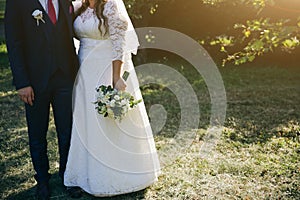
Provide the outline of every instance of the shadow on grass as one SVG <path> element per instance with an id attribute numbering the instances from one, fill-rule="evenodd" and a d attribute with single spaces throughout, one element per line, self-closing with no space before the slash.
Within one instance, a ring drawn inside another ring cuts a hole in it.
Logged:
<path id="1" fill-rule="evenodd" d="M 62 184 L 61 178 L 58 175 L 58 173 L 54 173 L 56 174 L 53 174 L 50 180 L 49 184 L 51 191 L 51 199 L 67 200 L 71 200 L 72 198 L 68 196 L 68 195 L 65 188 Z M 102 198 L 92 196 L 92 195 L 85 193 L 83 193 L 83 197 L 79 199 L 84 200 L 102 199 L 105 200 L 120 200 L 145 199 L 145 190 L 135 192 L 117 196 L 111 197 L 100 197 Z M 36 193 L 36 186 L 34 186 L 27 189 L 11 195 L 6 198 L 9 200 L 25 200 L 36 199 L 35 195 Z M 16 179 L 19 185 L 15 184 L 14 186 L 10 185 L 11 189 L 13 187 L 15 188 L 22 187 L 21 184 L 27 181 L 25 180 L 21 183 L 20 178 L 22 177 L 16 176 L 11 179 Z"/>
<path id="2" fill-rule="evenodd" d="M 3 69 L 8 67 L 8 61 L 9 63 L 8 58 L 8 57 L 6 53 L 1 52 L 0 55 L 0 69 Z"/>
<path id="3" fill-rule="evenodd" d="M 6 176 L 4 181 L 2 180 L 1 179 L 2 184 L 1 185 L 1 189 L 2 191 L 7 193 L 11 193 L 11 195 L 10 195 L 3 199 L 15 200 L 34 199 L 35 195 L 35 187 L 32 187 L 28 189 L 23 190 L 19 188 L 24 188 L 24 185 L 28 184 L 28 176 L 25 175 L 21 173 L 17 175 L 15 174 L 11 176 Z M 5 185 L 3 185 L 3 183 L 5 180 Z M 18 192 L 13 192 L 16 191 Z"/>
<path id="4" fill-rule="evenodd" d="M 262 121 L 248 121 L 238 120 L 238 122 L 235 121 L 234 124 L 231 120 L 234 118 L 230 118 L 227 127 L 223 132 L 223 135 L 232 141 L 241 143 L 242 144 L 258 144 L 256 143 L 264 144 L 271 140 L 269 139 L 276 138 L 286 138 L 293 141 L 300 141 L 300 132 L 299 121 L 294 118 L 286 119 L 285 121 L 281 121 L 279 125 L 275 125 L 267 127 L 259 123 Z"/>
<path id="5" fill-rule="evenodd" d="M 227 96 L 227 116 L 225 125 L 228 129 L 223 133 L 231 140 L 245 144 L 266 143 L 273 137 L 284 137 L 296 140 L 299 136 L 300 103 L 300 69 L 298 64 L 293 63 L 277 66 L 279 65 L 265 66 L 262 62 L 255 65 L 250 63 L 242 66 L 228 66 L 219 70 L 223 78 Z M 199 126 L 199 128 L 207 129 L 209 125 L 211 110 L 211 103 L 210 96 L 203 78 L 187 61 L 165 52 L 161 51 L 159 55 L 148 59 L 142 62 L 156 63 L 157 62 L 170 66 L 182 74 L 189 82 L 197 94 L 201 116 Z M 168 113 L 168 117 L 166 125 L 163 130 L 161 136 L 168 137 L 174 136 L 168 133 L 168 128 L 172 132 L 176 132 L 176 126 L 180 120 L 180 107 L 174 95 L 169 93 L 164 87 L 153 86 L 142 86 L 144 100 L 148 109 L 155 103 L 162 104 Z"/>
<path id="6" fill-rule="evenodd" d="M 228 107 L 227 118 L 225 125 L 228 129 L 225 130 L 225 135 L 233 141 L 239 142 L 243 144 L 261 143 L 265 143 L 274 137 L 283 137 L 293 139 L 299 138 L 300 108 L 300 77 L 300 67 L 291 66 L 255 66 L 249 65 L 238 67 L 229 67 L 220 69 L 225 85 L 228 99 L 227 102 Z"/>
<path id="7" fill-rule="evenodd" d="M 5 43 L 3 42 L 3 38 L 2 40 L 0 35 L 0 70 L 5 69 L 3 68 L 8 68 L 9 64 L 9 61 L 7 53 L 7 49 Z M 0 27 L 1 25 L 1 19 L 0 21 Z"/>
<path id="8" fill-rule="evenodd" d="M 300 113 L 300 76 L 299 69 L 284 69 L 276 67 L 242 67 L 224 68 L 220 69 L 225 85 L 228 98 L 228 109 L 227 118 L 225 126 L 224 136 L 231 141 L 244 145 L 260 143 L 265 144 L 274 137 L 282 137 L 295 139 L 299 139 L 300 131 L 299 125 Z M 25 138 L 16 130 L 24 128 L 25 124 L 24 115 L 21 104 L 16 96 L 6 93 L 12 90 L 11 81 L 11 75 L 7 61 L 3 60 L 4 65 L 1 64 L 1 91 L 4 95 L 0 100 L 2 111 L 1 111 L 3 119 L 0 124 L 3 130 L 0 135 L 0 140 L 1 144 L 6 144 L 6 140 L 11 142 L 6 145 L 11 148 L 2 147 L 0 156 L 2 160 L 12 154 L 23 150 L 22 148 L 18 149 L 17 146 L 27 146 Z M 33 172 L 30 165 L 25 166 L 17 163 L 29 163 L 30 155 L 13 157 L 16 160 L 11 160 L 9 165 L 2 161 L 0 167 L 5 169 L 0 184 L 5 198 L 10 199 L 33 199 L 35 192 L 32 176 Z M 168 138 L 172 138 L 172 133 L 178 126 L 178 121 L 180 121 L 180 108 L 173 95 L 166 89 L 152 85 L 152 86 L 142 88 L 144 99 L 147 109 L 152 105 L 159 103 L 163 104 L 168 113 L 168 119 L 166 128 L 162 130 L 161 136 Z M 186 62 L 173 61 L 170 65 L 187 77 L 197 94 L 201 111 L 200 127 L 206 129 L 209 123 L 210 111 L 210 98 L 203 80 Z M 57 174 L 54 174 L 50 183 L 52 190 L 52 199 L 66 200 L 70 199 L 67 195 L 62 186 L 61 181 Z M 139 192 L 108 198 L 102 198 L 100 199 L 117 200 L 145 199 L 145 190 Z M 54 133 L 50 139 L 53 144 L 49 147 L 53 151 L 49 151 L 53 158 L 52 166 L 57 159 L 57 144 L 54 142 L 56 137 Z M 283 192 L 289 192 L 295 197 L 300 194 L 295 190 L 299 186 L 295 186 L 290 189 L 286 187 Z M 95 197 L 85 194 L 82 200 L 97 199 Z M 162 183 L 163 190 L 168 192 L 172 187 L 168 188 Z M 0 54 L 0 63 L 2 63 L 1 59 L 7 59 L 5 54 Z"/>
<path id="9" fill-rule="evenodd" d="M 13 195 L 7 197 L 7 200 L 32 200 L 36 199 L 35 196 L 35 187 L 33 187 L 29 189 L 21 192 L 17 194 L 13 194 Z"/>

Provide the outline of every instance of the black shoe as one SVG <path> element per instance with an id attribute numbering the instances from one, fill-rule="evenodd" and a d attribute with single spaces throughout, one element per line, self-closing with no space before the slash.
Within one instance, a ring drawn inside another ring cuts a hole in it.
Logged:
<path id="1" fill-rule="evenodd" d="M 48 200 L 50 199 L 50 195 L 49 184 L 47 183 L 38 183 L 37 188 L 36 195 L 38 200 Z"/>
<path id="2" fill-rule="evenodd" d="M 68 194 L 71 198 L 81 198 L 82 196 L 82 192 L 81 188 L 77 187 L 67 187 L 66 190 Z"/>

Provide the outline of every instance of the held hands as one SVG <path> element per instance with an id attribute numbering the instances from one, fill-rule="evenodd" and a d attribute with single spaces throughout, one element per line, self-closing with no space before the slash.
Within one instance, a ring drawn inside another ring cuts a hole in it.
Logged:
<path id="1" fill-rule="evenodd" d="M 32 87 L 29 86 L 29 87 L 22 88 L 18 90 L 18 94 L 21 100 L 27 104 L 29 104 L 31 106 L 33 105 L 34 97 L 34 92 L 32 88 Z"/>

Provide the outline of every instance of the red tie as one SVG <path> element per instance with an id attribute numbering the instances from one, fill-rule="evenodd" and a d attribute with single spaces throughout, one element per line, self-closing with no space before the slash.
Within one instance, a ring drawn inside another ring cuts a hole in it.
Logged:
<path id="1" fill-rule="evenodd" d="M 54 6 L 52 0 L 48 0 L 48 4 L 47 2 L 48 8 L 48 15 L 53 24 L 55 25 L 57 21 L 56 18 L 56 14 Z"/>

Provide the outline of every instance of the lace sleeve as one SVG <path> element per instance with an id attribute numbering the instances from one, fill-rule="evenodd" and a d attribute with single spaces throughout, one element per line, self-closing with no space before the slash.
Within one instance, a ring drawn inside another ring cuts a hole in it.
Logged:
<path id="1" fill-rule="evenodd" d="M 125 36 L 128 24 L 127 23 L 126 19 L 119 14 L 116 3 L 114 0 L 110 0 L 106 3 L 103 14 L 106 18 L 107 16 L 108 24 L 108 30 L 110 38 L 112 42 L 113 56 L 113 60 L 119 60 L 123 61 L 124 57 Z"/>

